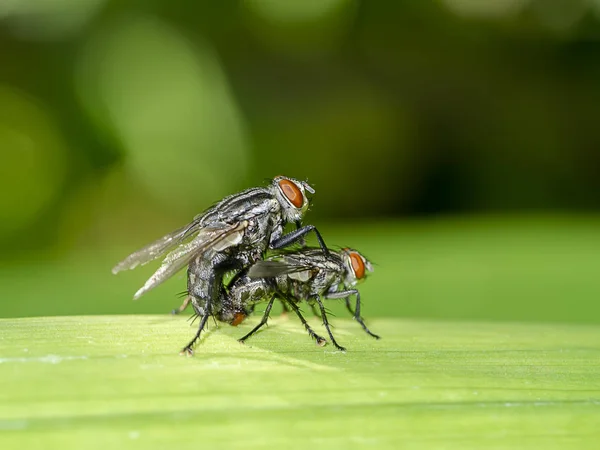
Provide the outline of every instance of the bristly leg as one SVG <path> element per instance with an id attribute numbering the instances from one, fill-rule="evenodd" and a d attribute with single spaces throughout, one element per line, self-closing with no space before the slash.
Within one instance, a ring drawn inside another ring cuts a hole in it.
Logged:
<path id="1" fill-rule="evenodd" d="M 343 352 L 347 350 L 338 344 L 335 339 L 331 331 L 330 326 L 327 319 L 327 315 L 323 304 L 319 296 L 317 294 L 314 298 L 319 306 L 321 312 L 321 316 L 323 320 L 323 324 L 327 331 L 332 342 L 337 349 Z"/>
<path id="2" fill-rule="evenodd" d="M 363 320 L 360 316 L 354 316 L 354 320 L 356 320 L 361 326 L 366 333 L 372 337 L 378 340 L 382 338 L 381 337 L 371 332 L 366 325 Z"/>
<path id="3" fill-rule="evenodd" d="M 321 318 L 321 316 L 319 312 L 316 308 L 314 303 L 310 303 L 310 307 L 312 312 L 314 316 Z"/>
<path id="4" fill-rule="evenodd" d="M 302 315 L 297 305 L 292 301 L 286 301 L 290 307 L 297 315 L 304 326 L 308 333 L 311 338 L 315 339 L 317 345 L 322 346 L 326 345 L 327 341 L 322 337 L 315 333 L 310 326 L 306 321 Z"/>
<path id="5" fill-rule="evenodd" d="M 356 296 L 356 304 L 354 318 L 361 326 L 365 332 L 374 338 L 378 340 L 380 339 L 380 336 L 373 333 L 368 329 L 362 318 L 360 314 L 360 304 L 361 306 L 360 298 L 360 294 L 358 290 L 355 290 Z"/>
<path id="6" fill-rule="evenodd" d="M 208 318 L 213 315 L 213 304 L 214 294 L 218 292 L 218 290 L 221 285 L 223 276 L 227 269 L 225 266 L 214 265 L 212 270 L 204 285 L 207 287 L 206 293 L 202 293 L 200 288 L 200 293 L 194 293 L 190 288 L 190 299 L 193 295 L 192 303 L 197 314 L 199 311 L 196 300 L 200 299 L 205 300 L 205 306 L 203 307 L 202 316 L 197 333 L 191 341 L 183 348 L 181 353 L 184 353 L 190 356 L 193 355 L 193 345 L 199 340 L 200 336 L 206 325 Z"/>
<path id="7" fill-rule="evenodd" d="M 346 296 L 348 297 L 345 297 L 345 304 L 347 309 L 353 317 L 355 314 L 355 313 L 351 306 L 350 301 L 350 296 Z M 329 298 L 334 298 L 332 297 L 326 297 Z"/>
<path id="8" fill-rule="evenodd" d="M 276 249 L 283 248 L 289 246 L 294 243 L 302 242 L 303 239 L 306 234 L 312 231 L 315 233 L 318 242 L 320 247 L 325 255 L 329 255 L 330 253 L 320 233 L 315 226 L 311 225 L 307 225 L 288 233 L 282 236 L 278 239 L 271 243 L 271 248 Z"/>
<path id="9" fill-rule="evenodd" d="M 353 317 L 361 326 L 366 333 L 376 339 L 380 339 L 380 336 L 373 333 L 368 329 L 363 319 L 360 315 L 360 294 L 358 290 L 352 288 L 352 290 L 337 292 L 328 294 L 326 298 L 335 299 L 344 298 L 345 300 L 346 307 Z M 351 295 L 356 295 L 356 309 L 357 310 L 353 311 L 350 303 L 350 299 Z"/>
<path id="10" fill-rule="evenodd" d="M 262 318 L 259 324 L 256 326 L 248 333 L 237 341 L 241 342 L 239 343 L 244 343 L 247 339 L 255 333 L 263 326 L 267 323 L 271 309 L 273 305 L 275 299 L 274 295 L 269 302 L 266 308 Z"/>
<path id="11" fill-rule="evenodd" d="M 202 332 L 210 315 L 210 310 L 207 309 L 204 315 L 203 315 L 197 332 L 193 339 L 182 349 L 181 354 L 186 354 L 189 356 L 193 356 L 194 352 L 193 347 L 199 339 Z"/>

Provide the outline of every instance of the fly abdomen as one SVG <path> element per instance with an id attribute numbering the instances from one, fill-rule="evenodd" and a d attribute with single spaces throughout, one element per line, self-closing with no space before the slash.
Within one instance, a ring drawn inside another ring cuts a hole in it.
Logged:
<path id="1" fill-rule="evenodd" d="M 230 285 L 228 299 L 234 309 L 240 309 L 252 308 L 255 304 L 265 300 L 267 296 L 271 295 L 274 291 L 273 285 L 268 280 L 262 279 L 251 279 L 245 276 L 242 276 L 236 280 L 231 287 Z"/>

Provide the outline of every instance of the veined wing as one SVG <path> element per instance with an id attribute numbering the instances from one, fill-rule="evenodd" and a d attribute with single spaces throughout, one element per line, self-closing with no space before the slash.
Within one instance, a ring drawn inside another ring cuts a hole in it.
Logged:
<path id="1" fill-rule="evenodd" d="M 248 272 L 249 278 L 272 278 L 284 275 L 287 275 L 294 279 L 301 281 L 306 281 L 312 277 L 321 270 L 331 270 L 333 267 L 342 266 L 342 262 L 334 251 L 329 255 L 325 256 L 320 248 L 305 248 L 300 250 L 293 250 L 285 251 L 278 255 L 266 260 L 261 260 L 252 265 Z"/>
<path id="2" fill-rule="evenodd" d="M 190 241 L 181 245 L 166 256 L 161 265 L 156 271 L 134 295 L 134 299 L 138 299 L 142 295 L 168 279 L 188 264 L 197 255 L 211 249 L 220 251 L 237 244 L 242 240 L 244 231 L 248 224 L 247 220 L 242 222 L 231 224 L 224 224 L 220 227 L 208 227 L 202 228 L 198 235 Z"/>
<path id="3" fill-rule="evenodd" d="M 300 277 L 292 277 L 305 281 L 311 278 L 315 271 L 321 270 L 317 265 L 313 264 L 286 262 L 278 260 L 260 260 L 251 266 L 248 272 L 248 276 L 251 278 L 273 278 L 284 275 L 300 275 Z"/>
<path id="4" fill-rule="evenodd" d="M 113 267 L 112 273 L 116 274 L 121 271 L 133 269 L 139 265 L 143 265 L 162 256 L 169 250 L 176 246 L 186 239 L 198 229 L 199 221 L 195 220 L 183 227 L 172 232 L 149 244 L 133 253 Z"/>

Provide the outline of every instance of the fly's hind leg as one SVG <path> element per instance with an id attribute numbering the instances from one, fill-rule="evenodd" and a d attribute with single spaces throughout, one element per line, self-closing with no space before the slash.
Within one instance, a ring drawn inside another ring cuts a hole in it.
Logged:
<path id="1" fill-rule="evenodd" d="M 302 315 L 297 305 L 292 301 L 287 301 L 288 305 L 297 315 L 304 326 L 308 333 L 311 338 L 315 339 L 317 345 L 322 346 L 326 345 L 327 341 L 322 337 L 315 333 L 310 326 L 306 321 Z"/>
<path id="2" fill-rule="evenodd" d="M 221 292 L 222 278 L 229 268 L 219 261 L 197 258 L 191 262 L 188 271 L 188 290 L 190 299 L 198 316 L 201 316 L 199 327 L 193 339 L 183 348 L 182 353 L 193 355 L 193 348 L 195 344 L 199 339 L 209 317 L 218 315 L 222 306 L 218 297 Z"/>
<path id="3" fill-rule="evenodd" d="M 255 333 L 263 326 L 267 323 L 271 309 L 273 305 L 275 299 L 274 295 L 270 300 L 266 308 L 262 318 L 259 324 L 256 326 L 248 333 L 237 341 L 241 342 L 239 343 L 244 343 L 247 339 Z"/>
<path id="4" fill-rule="evenodd" d="M 191 357 L 194 353 L 193 348 L 195 344 L 199 339 L 202 332 L 203 331 L 209 316 L 211 315 L 208 308 L 202 316 L 199 326 L 198 330 L 196 334 L 192 340 L 182 349 L 181 354 L 186 354 Z"/>

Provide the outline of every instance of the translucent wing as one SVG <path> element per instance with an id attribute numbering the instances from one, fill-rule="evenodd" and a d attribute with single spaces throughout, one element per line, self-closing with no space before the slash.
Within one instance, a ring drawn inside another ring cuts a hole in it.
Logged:
<path id="1" fill-rule="evenodd" d="M 202 228 L 196 237 L 190 241 L 181 245 L 167 255 L 158 269 L 134 295 L 134 299 L 138 299 L 142 295 L 160 284 L 172 276 L 188 264 L 197 255 L 211 249 L 219 251 L 239 243 L 243 237 L 244 231 L 248 224 L 247 220 L 242 222 L 233 224 L 225 224 L 221 227 Z"/>
<path id="2" fill-rule="evenodd" d="M 261 260 L 253 264 L 248 271 L 248 276 L 251 278 L 272 278 L 291 273 L 294 269 L 294 266 L 291 266 L 280 261 L 271 261 Z"/>
<path id="3" fill-rule="evenodd" d="M 139 265 L 143 265 L 162 256 L 170 249 L 174 247 L 186 239 L 198 229 L 199 221 L 195 220 L 189 224 L 164 236 L 157 240 L 133 253 L 119 263 L 111 270 L 114 275 L 120 271 L 133 269 Z"/>
<path id="4" fill-rule="evenodd" d="M 303 273 L 311 273 L 316 270 L 321 269 L 315 264 L 303 263 L 291 261 L 291 262 L 276 260 L 261 260 L 252 265 L 248 272 L 248 276 L 251 278 L 272 278 L 284 275 L 298 274 Z"/>
<path id="5" fill-rule="evenodd" d="M 252 265 L 248 272 L 249 278 L 272 278 L 284 275 L 287 275 L 294 279 L 301 281 L 305 281 L 311 278 L 321 270 L 331 270 L 344 265 L 335 251 L 326 256 L 320 248 L 305 248 L 300 250 L 288 250 L 266 260 L 261 260 Z"/>

